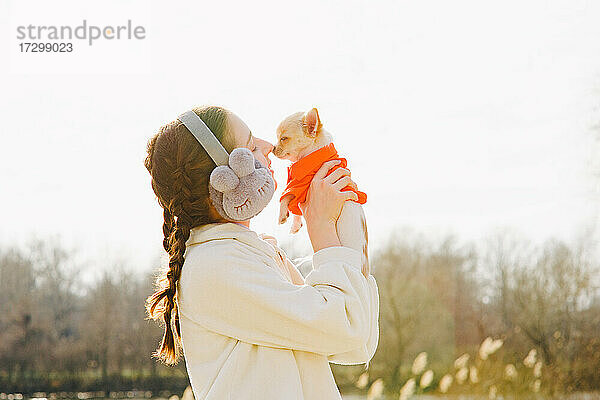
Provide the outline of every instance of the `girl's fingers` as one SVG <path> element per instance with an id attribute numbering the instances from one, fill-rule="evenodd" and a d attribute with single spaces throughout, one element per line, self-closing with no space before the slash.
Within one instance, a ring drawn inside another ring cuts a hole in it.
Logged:
<path id="1" fill-rule="evenodd" d="M 343 176 L 343 177 L 336 181 L 333 185 L 334 188 L 338 191 L 340 191 L 345 187 L 351 184 L 352 182 L 351 178 L 348 176 Z"/>
<path id="2" fill-rule="evenodd" d="M 354 190 L 358 191 L 358 187 L 356 183 L 352 180 L 350 178 L 350 182 L 349 184 Z"/>
<path id="3" fill-rule="evenodd" d="M 326 162 L 322 164 L 318 171 L 316 173 L 313 179 L 315 178 L 320 179 L 324 179 L 327 174 L 332 167 L 340 163 L 342 161 L 338 160 L 332 160 Z"/>
<path id="4" fill-rule="evenodd" d="M 350 171 L 344 168 L 337 168 L 337 169 L 323 179 L 324 182 L 332 184 L 344 176 L 350 176 Z"/>
<path id="5" fill-rule="evenodd" d="M 358 201 L 358 196 L 355 192 L 351 191 L 343 191 L 345 192 L 340 192 L 340 196 L 344 199 L 345 202 L 347 200 Z"/>

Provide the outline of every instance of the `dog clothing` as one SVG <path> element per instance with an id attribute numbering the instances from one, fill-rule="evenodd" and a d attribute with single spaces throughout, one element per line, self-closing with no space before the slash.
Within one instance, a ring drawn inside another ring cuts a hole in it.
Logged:
<path id="1" fill-rule="evenodd" d="M 341 162 L 330 170 L 328 174 L 341 167 L 347 168 L 347 160 L 344 158 L 340 158 L 332 142 L 330 144 L 311 153 L 302 158 L 288 167 L 288 174 L 287 185 L 283 193 L 280 198 L 280 202 L 286 196 L 290 194 L 294 195 L 288 206 L 288 210 L 295 215 L 303 215 L 298 205 L 306 200 L 308 188 L 314 176 L 324 162 L 332 160 L 340 160 Z M 358 196 L 358 204 L 365 204 L 367 197 L 366 193 L 356 190 L 348 185 L 341 190 L 344 191 L 354 191 Z"/>

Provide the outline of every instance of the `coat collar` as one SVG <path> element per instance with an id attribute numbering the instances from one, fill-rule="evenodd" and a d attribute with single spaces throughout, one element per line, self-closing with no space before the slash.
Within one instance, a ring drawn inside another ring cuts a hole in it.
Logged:
<path id="1" fill-rule="evenodd" d="M 208 224 L 190 229 L 190 236 L 186 243 L 186 247 L 188 247 L 212 240 L 225 239 L 235 239 L 252 247 L 262 251 L 273 258 L 277 261 L 279 257 L 274 247 L 269 243 L 260 238 L 256 232 L 249 229 L 244 226 L 231 222 L 227 223 L 218 223 Z"/>

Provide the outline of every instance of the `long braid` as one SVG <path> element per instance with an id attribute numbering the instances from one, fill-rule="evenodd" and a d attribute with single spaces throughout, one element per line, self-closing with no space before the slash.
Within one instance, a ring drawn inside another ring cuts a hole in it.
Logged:
<path id="1" fill-rule="evenodd" d="M 177 303 L 175 299 L 177 294 L 177 286 L 185 259 L 186 243 L 190 235 L 192 220 L 188 210 L 193 209 L 190 200 L 192 196 L 191 190 L 192 180 L 186 172 L 185 164 L 173 170 L 173 182 L 172 187 L 175 194 L 164 211 L 165 221 L 163 225 L 164 234 L 169 233 L 169 237 L 163 240 L 163 244 L 167 244 L 170 258 L 168 270 L 160 291 L 156 292 L 150 299 L 150 313 L 153 314 L 159 302 L 162 301 L 162 307 L 158 312 L 162 313 L 162 320 L 165 326 L 165 330 L 161 344 L 155 355 L 169 365 L 176 364 L 181 352 L 180 340 L 181 336 Z M 175 335 L 172 329 L 175 325 Z M 176 221 L 171 217 L 176 216 Z M 170 222 L 174 221 L 174 226 Z"/>
<path id="2" fill-rule="evenodd" d="M 166 303 L 163 315 L 163 319 L 166 328 L 161 347 L 161 350 L 173 351 L 173 357 L 165 360 L 167 364 L 174 364 L 180 353 L 180 334 L 179 315 L 175 297 L 177 293 L 177 283 L 180 278 L 182 269 L 184 262 L 184 255 L 186 248 L 186 243 L 190 235 L 191 223 L 191 218 L 187 211 L 191 208 L 190 202 L 192 182 L 183 165 L 177 168 L 174 172 L 173 188 L 175 195 L 170 203 L 168 208 L 177 218 L 174 229 L 172 231 L 170 242 L 170 251 L 169 270 L 166 275 L 168 283 L 166 290 Z M 174 324 L 177 337 L 172 333 L 172 322 Z"/>
<path id="3" fill-rule="evenodd" d="M 164 237 L 163 242 L 163 247 L 168 254 L 170 251 L 170 245 L 169 241 L 175 223 L 173 215 L 168 208 L 163 205 L 159 197 L 159 202 L 164 210 L 163 214 L 164 218 L 163 229 L 163 233 Z M 147 145 L 147 155 L 144 161 L 144 165 L 148 171 L 148 172 L 152 173 L 152 166 L 153 168 L 152 160 L 153 158 L 157 140 L 159 135 L 154 135 L 149 141 Z"/>
<path id="4" fill-rule="evenodd" d="M 191 228 L 214 222 L 226 222 L 214 215 L 214 210 L 210 209 L 208 197 L 208 182 L 210 171 L 216 166 L 206 152 L 180 122 L 176 121 L 162 127 L 160 131 L 148 141 L 147 154 L 144 164 L 152 176 L 151 186 L 163 210 L 163 247 L 169 256 L 168 266 L 156 279 L 156 291 L 146 299 L 146 308 L 150 319 L 163 321 L 165 329 L 161 343 L 153 355 L 166 364 L 172 365 L 177 363 L 181 352 L 181 336 L 177 298 L 177 289 L 185 259 L 186 244 L 190 236 Z M 221 139 L 225 138 L 224 146 L 228 141 L 224 134 L 226 130 L 226 110 L 216 107 L 209 107 L 194 110 Z"/>
<path id="5" fill-rule="evenodd" d="M 173 230 L 175 224 L 174 215 L 170 212 L 168 208 L 164 208 L 163 217 L 164 215 L 163 232 L 164 237 L 163 242 L 163 247 L 167 253 L 170 253 L 170 246 L 171 248 L 170 240 Z"/>

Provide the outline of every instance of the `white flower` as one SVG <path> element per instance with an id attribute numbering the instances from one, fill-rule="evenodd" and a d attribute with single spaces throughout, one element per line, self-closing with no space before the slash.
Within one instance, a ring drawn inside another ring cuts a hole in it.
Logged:
<path id="1" fill-rule="evenodd" d="M 453 376 L 449 374 L 445 374 L 441 379 L 439 383 L 439 386 L 440 392 L 445 393 L 447 392 L 453 381 Z"/>
<path id="2" fill-rule="evenodd" d="M 488 356 L 494 353 L 503 345 L 503 341 L 500 339 L 494 341 L 491 337 L 487 337 L 482 343 L 479 350 L 479 355 L 482 360 L 487 360 Z"/>
<path id="3" fill-rule="evenodd" d="M 454 365 L 455 368 L 458 369 L 465 367 L 470 357 L 468 353 L 466 353 L 464 354 L 455 360 Z"/>
<path id="4" fill-rule="evenodd" d="M 533 375 L 538 378 L 541 377 L 542 373 L 542 361 L 537 361 L 534 366 L 533 371 Z"/>
<path id="5" fill-rule="evenodd" d="M 504 375 L 507 380 L 512 380 L 516 379 L 517 375 L 517 371 L 515 366 L 512 364 L 507 364 L 505 368 Z"/>
<path id="6" fill-rule="evenodd" d="M 365 373 L 361 374 L 356 383 L 355 386 L 361 389 L 365 388 L 367 386 L 369 378 L 368 373 L 369 372 L 363 372 Z"/>
<path id="7" fill-rule="evenodd" d="M 478 376 L 478 371 L 476 367 L 472 366 L 471 366 L 469 370 L 469 378 L 471 382 L 472 383 L 476 383 L 479 381 Z"/>
<path id="8" fill-rule="evenodd" d="M 194 400 L 194 397 L 193 392 L 191 386 L 188 385 L 184 391 L 182 395 L 181 400 Z"/>
<path id="9" fill-rule="evenodd" d="M 416 375 L 420 374 L 425 368 L 427 364 L 427 353 L 425 352 L 420 352 L 416 357 L 413 363 L 412 368 L 412 372 L 415 376 Z"/>
<path id="10" fill-rule="evenodd" d="M 541 384 L 541 380 L 540 379 L 536 379 L 533 384 L 532 386 L 532 390 L 535 392 L 539 392 Z"/>
<path id="11" fill-rule="evenodd" d="M 493 343 L 493 339 L 490 337 L 486 337 L 486 338 L 481 344 L 479 350 L 479 355 L 482 360 L 486 360 L 488 358 L 489 350 L 490 348 Z"/>
<path id="12" fill-rule="evenodd" d="M 456 374 L 456 380 L 458 384 L 463 384 L 466 379 L 468 375 L 468 370 L 466 367 L 462 367 Z"/>
<path id="13" fill-rule="evenodd" d="M 420 386 L 421 388 L 425 388 L 429 386 L 433 380 L 434 374 L 432 370 L 427 370 L 422 376 L 420 380 Z"/>
<path id="14" fill-rule="evenodd" d="M 533 368 L 536 362 L 537 350 L 535 349 L 531 349 L 528 354 L 523 361 L 523 364 L 528 368 Z"/>
<path id="15" fill-rule="evenodd" d="M 488 355 L 490 355 L 496 352 L 503 344 L 503 340 L 499 339 L 495 340 L 494 340 L 490 346 L 489 350 L 488 351 Z"/>
<path id="16" fill-rule="evenodd" d="M 414 394 L 415 386 L 416 386 L 416 382 L 414 378 L 410 378 L 404 385 L 401 389 L 400 392 L 399 400 L 405 400 L 407 399 Z"/>
<path id="17" fill-rule="evenodd" d="M 491 385 L 489 389 L 488 398 L 491 400 L 495 400 L 497 395 L 497 389 L 495 385 Z"/>
<path id="18" fill-rule="evenodd" d="M 372 400 L 377 398 L 381 396 L 383 392 L 384 385 L 383 380 L 384 379 L 380 378 L 373 382 L 368 391 L 367 398 L 367 400 Z"/>

